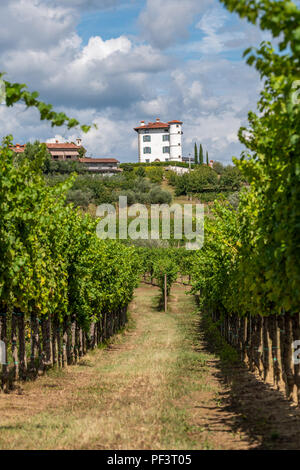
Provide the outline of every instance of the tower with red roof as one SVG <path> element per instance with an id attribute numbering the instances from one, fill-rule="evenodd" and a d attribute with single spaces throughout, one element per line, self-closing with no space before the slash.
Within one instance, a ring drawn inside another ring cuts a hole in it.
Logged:
<path id="1" fill-rule="evenodd" d="M 166 123 L 162 122 L 157 118 L 155 122 L 150 122 L 145 125 L 145 121 L 141 121 L 140 125 L 134 129 L 138 134 L 138 156 L 139 162 L 150 163 L 157 161 L 161 162 L 170 161 L 182 162 L 182 122 L 177 120 L 170 121 Z"/>

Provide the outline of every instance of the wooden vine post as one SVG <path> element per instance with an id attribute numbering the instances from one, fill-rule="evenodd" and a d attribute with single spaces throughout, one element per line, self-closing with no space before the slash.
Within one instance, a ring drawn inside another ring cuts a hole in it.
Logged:
<path id="1" fill-rule="evenodd" d="M 167 274 L 165 274 L 164 277 L 164 310 L 166 314 L 167 312 Z"/>
<path id="2" fill-rule="evenodd" d="M 7 349 L 8 340 L 7 335 L 7 309 L 4 310 L 6 311 L 2 312 L 1 311 L 0 322 L 0 338 L 2 342 L 1 345 L 3 354 L 2 355 L 2 387 L 6 392 L 7 390 L 7 382 L 8 370 Z"/>

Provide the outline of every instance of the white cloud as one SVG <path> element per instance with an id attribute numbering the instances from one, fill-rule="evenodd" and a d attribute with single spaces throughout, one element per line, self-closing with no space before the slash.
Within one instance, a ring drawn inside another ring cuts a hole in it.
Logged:
<path id="1" fill-rule="evenodd" d="M 56 142 L 64 143 L 69 141 L 66 138 L 59 134 L 57 134 L 52 138 L 50 138 L 46 139 L 46 143 L 58 143 Z"/>
<path id="2" fill-rule="evenodd" d="M 131 49 L 132 45 L 130 41 L 125 36 L 121 36 L 121 37 L 104 41 L 103 41 L 101 37 L 94 37 L 90 38 L 88 45 L 82 50 L 82 53 L 78 61 L 79 66 L 83 66 L 87 65 L 92 61 L 102 60 L 106 58 L 112 54 L 117 52 L 124 53 L 129 53 Z"/>
<path id="3" fill-rule="evenodd" d="M 153 119 L 153 116 L 160 116 L 163 120 L 165 115 L 168 120 L 167 111 L 170 106 L 170 96 L 159 96 L 155 98 L 148 100 L 143 100 L 138 103 L 138 111 L 141 116 L 150 120 Z"/>
<path id="4" fill-rule="evenodd" d="M 208 151 L 212 159 L 230 162 L 233 154 L 238 155 L 240 151 L 237 134 L 240 127 L 246 123 L 247 114 L 250 109 L 255 109 L 257 94 L 258 74 L 242 62 L 233 63 L 228 60 L 219 58 L 217 62 L 212 59 L 204 58 L 200 60 L 192 60 L 186 64 L 184 68 L 173 71 L 172 75 L 171 94 L 177 99 L 172 101 L 173 115 L 177 114 L 184 123 L 184 149 L 192 149 L 194 142 L 202 143 Z"/>
<path id="5" fill-rule="evenodd" d="M 270 38 L 268 34 L 262 32 L 256 27 L 250 24 L 245 20 L 239 22 L 238 27 L 230 25 L 231 16 L 219 5 L 208 9 L 204 13 L 199 21 L 196 25 L 196 28 L 200 30 L 204 37 L 197 41 L 188 43 L 188 51 L 206 55 L 219 54 L 219 53 L 236 49 L 246 48 L 251 44 L 256 44 L 264 40 L 269 40 Z"/>
<path id="6" fill-rule="evenodd" d="M 50 2 L 54 5 L 63 5 L 74 8 L 84 9 L 85 11 L 88 9 L 95 9 L 99 10 L 108 8 L 116 6 L 120 3 L 120 0 L 50 0 Z"/>
<path id="7" fill-rule="evenodd" d="M 181 119 L 184 124 L 184 155 L 192 151 L 193 141 L 202 142 L 212 158 L 229 162 L 233 153 L 238 154 L 240 148 L 236 137 L 238 129 L 244 123 L 249 110 L 255 108 L 259 81 L 256 72 L 241 61 L 225 59 L 222 54 L 226 50 L 235 50 L 242 44 L 255 44 L 254 32 L 258 29 L 235 23 L 228 28 L 225 11 L 217 6 L 216 0 L 149 0 L 138 21 L 148 42 L 139 43 L 139 39 L 121 32 L 117 36 L 106 39 L 99 36 L 91 37 L 85 45 L 76 31 L 76 26 L 85 8 L 108 8 L 123 3 L 111 1 L 64 0 L 60 1 L 13 0 L 0 3 L 0 15 L 7 19 L 7 25 L 14 24 L 14 28 L 4 25 L 0 32 L 0 56 L 1 70 L 7 70 L 9 79 L 28 84 L 30 89 L 40 91 L 42 100 L 53 103 L 58 111 L 62 111 L 84 123 L 96 123 L 98 128 L 85 135 L 76 130 L 68 131 L 64 128 L 52 130 L 47 122 L 40 122 L 38 112 L 19 105 L 12 110 L 0 105 L 0 127 L 3 135 L 13 133 L 20 143 L 39 138 L 42 142 L 48 139 L 73 140 L 81 136 L 90 156 L 113 156 L 121 160 L 137 161 L 137 138 L 133 128 L 143 119 L 151 121 L 159 116 L 162 120 Z M 183 46 L 177 43 L 188 36 L 188 29 L 196 22 L 199 40 L 186 42 Z M 187 51 L 193 59 L 189 61 L 183 54 Z M 180 49 L 181 56 L 176 55 Z"/>
<path id="8" fill-rule="evenodd" d="M 227 16 L 223 10 L 217 9 L 212 9 L 207 12 L 203 15 L 201 19 L 196 26 L 199 29 L 203 32 L 204 36 L 203 40 L 201 41 L 195 49 L 202 53 L 209 54 L 214 53 L 218 53 L 224 50 L 224 41 L 228 38 L 232 36 L 232 33 L 230 32 L 225 33 L 225 37 L 217 33 L 220 28 L 226 23 Z"/>
<path id="9" fill-rule="evenodd" d="M 88 134 L 79 133 L 83 145 L 88 151 L 87 156 L 102 157 L 100 156 L 115 157 L 121 160 L 129 156 L 131 161 L 135 161 L 137 158 L 137 139 L 134 134 L 133 128 L 137 123 L 133 120 L 131 121 L 122 119 L 122 115 L 118 119 L 114 119 L 111 115 L 105 116 L 103 112 L 102 115 L 97 115 L 93 121 L 93 123 L 97 125 L 97 129 L 93 128 Z M 74 141 L 78 137 L 78 133 L 68 134 L 68 141 Z"/>
<path id="10" fill-rule="evenodd" d="M 179 41 L 188 37 L 188 27 L 194 20 L 195 16 L 205 9 L 212 1 L 212 0 L 152 0 L 147 0 L 147 5 L 145 10 L 141 14 L 139 19 L 140 23 L 141 33 L 143 37 L 156 47 L 163 49 L 174 45 Z"/>
<path id="11" fill-rule="evenodd" d="M 17 48 L 26 49 L 26 48 L 37 49 L 45 48 L 57 43 L 62 37 L 67 37 L 69 33 L 73 31 L 75 17 L 73 12 L 65 7 L 59 6 L 55 7 L 48 5 L 44 2 L 28 0 L 11 0 L 8 2 L 0 2 L 0 14 L 1 20 L 0 39 L 1 49 L 10 50 Z"/>
<path id="12" fill-rule="evenodd" d="M 53 104 L 71 106 L 75 104 L 80 108 L 88 107 L 95 108 L 110 106 L 124 107 L 146 96 L 147 82 L 152 74 L 156 74 L 167 69 L 169 61 L 149 45 L 134 45 L 127 37 L 122 36 L 104 41 L 101 37 L 92 37 L 86 46 L 82 48 L 81 39 L 74 31 L 67 39 L 63 38 L 59 42 L 49 49 L 36 50 L 32 49 L 4 52 L 2 56 L 2 62 L 4 69 L 9 71 L 9 78 L 31 84 L 31 88 L 37 88 L 41 93 L 45 93 L 47 97 Z"/>

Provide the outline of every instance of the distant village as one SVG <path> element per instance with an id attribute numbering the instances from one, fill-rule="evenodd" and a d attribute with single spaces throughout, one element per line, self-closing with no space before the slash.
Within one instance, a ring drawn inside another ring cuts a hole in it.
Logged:
<path id="1" fill-rule="evenodd" d="M 162 122 L 157 118 L 155 122 L 150 122 L 145 125 L 145 121 L 141 121 L 139 126 L 133 129 L 137 132 L 138 140 L 138 163 L 144 163 L 169 162 L 169 168 L 179 174 L 183 174 L 189 171 L 189 168 L 182 166 L 177 166 L 176 163 L 194 163 L 194 159 L 191 154 L 187 157 L 183 157 L 182 140 L 183 133 L 182 129 L 183 121 L 175 120 L 166 123 Z M 82 141 L 78 138 L 75 143 L 63 142 L 55 141 L 55 143 L 45 143 L 50 155 L 53 160 L 64 161 L 77 161 L 84 165 L 87 171 L 91 173 L 106 174 L 104 175 L 111 176 L 122 172 L 119 160 L 112 158 L 85 157 L 85 150 L 82 145 Z M 26 145 L 17 144 L 12 148 L 16 154 L 20 154 L 25 151 Z M 213 167 L 213 160 L 209 160 L 209 166 Z M 171 163 L 175 163 L 174 167 Z"/>
<path id="2" fill-rule="evenodd" d="M 53 160 L 62 161 L 75 161 L 79 162 L 85 166 L 86 170 L 92 173 L 96 173 L 105 174 L 109 176 L 116 174 L 123 171 L 119 167 L 120 162 L 114 158 L 92 158 L 82 157 L 81 155 L 85 153 L 85 149 L 82 145 L 81 139 L 77 139 L 76 143 L 60 142 L 57 139 L 55 143 L 47 143 L 45 144 Z M 14 153 L 20 154 L 25 151 L 26 145 L 17 144 L 13 147 Z"/>

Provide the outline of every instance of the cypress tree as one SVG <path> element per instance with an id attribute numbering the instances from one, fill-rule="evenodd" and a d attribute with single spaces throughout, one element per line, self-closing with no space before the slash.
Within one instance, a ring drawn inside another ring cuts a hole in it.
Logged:
<path id="1" fill-rule="evenodd" d="M 209 166 L 209 162 L 208 151 L 206 151 L 206 162 L 207 166 Z"/>
<path id="2" fill-rule="evenodd" d="M 204 162 L 203 149 L 202 144 L 200 144 L 199 153 L 199 163 L 202 165 Z"/>
<path id="3" fill-rule="evenodd" d="M 198 164 L 198 154 L 197 145 L 195 142 L 194 153 L 194 163 L 197 164 Z"/>

